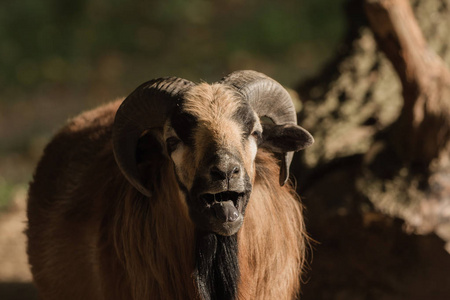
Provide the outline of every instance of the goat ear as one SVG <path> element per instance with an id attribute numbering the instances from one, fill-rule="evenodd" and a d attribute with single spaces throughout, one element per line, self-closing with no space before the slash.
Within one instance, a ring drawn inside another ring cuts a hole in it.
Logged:
<path id="1" fill-rule="evenodd" d="M 277 125 L 272 123 L 263 123 L 263 139 L 261 146 L 273 152 L 281 154 L 280 159 L 280 166 L 279 183 L 282 187 L 286 183 L 289 178 L 289 169 L 293 156 L 293 151 L 298 151 L 310 146 L 314 141 L 312 135 L 307 131 L 298 125 L 292 124 Z"/>
<path id="2" fill-rule="evenodd" d="M 161 177 L 159 173 L 165 160 L 164 148 L 162 145 L 162 135 L 161 130 L 153 129 L 147 131 L 142 134 L 137 143 L 136 152 L 136 160 L 139 176 L 144 184 L 149 195 L 151 195 L 155 189 L 155 186 L 160 184 Z"/>
<path id="3" fill-rule="evenodd" d="M 162 141 L 161 132 L 157 130 L 148 130 L 142 134 L 138 141 L 136 151 L 136 162 L 138 166 L 150 164 L 163 160 L 164 154 L 164 149 L 162 145 Z"/>
<path id="4" fill-rule="evenodd" d="M 277 124 L 263 124 L 263 140 L 261 146 L 270 150 L 274 152 L 280 153 L 284 153 L 294 151 L 298 151 L 308 147 L 314 142 L 314 140 L 311 134 L 303 128 L 297 125 L 293 124 L 275 125 Z"/>

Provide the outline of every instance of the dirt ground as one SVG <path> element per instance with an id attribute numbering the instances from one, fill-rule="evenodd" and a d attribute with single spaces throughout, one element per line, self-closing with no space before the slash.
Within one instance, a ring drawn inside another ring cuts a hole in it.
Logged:
<path id="1" fill-rule="evenodd" d="M 0 212 L 0 300 L 33 300 L 37 299 L 36 291 L 32 283 L 32 279 L 27 260 L 26 251 L 26 239 L 23 232 L 26 225 L 26 190 L 21 190 L 16 193 L 13 204 L 4 211 Z"/>

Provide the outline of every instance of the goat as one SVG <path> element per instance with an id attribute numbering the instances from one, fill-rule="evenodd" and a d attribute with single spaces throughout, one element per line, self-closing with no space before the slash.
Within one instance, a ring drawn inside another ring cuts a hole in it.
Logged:
<path id="1" fill-rule="evenodd" d="M 298 296 L 306 242 L 301 203 L 287 178 L 293 153 L 313 144 L 313 137 L 296 123 L 296 115 L 289 93 L 275 80 L 254 71 L 237 71 L 212 84 L 202 83 L 198 84 L 176 77 L 160 78 L 142 84 L 123 101 L 116 101 L 75 117 L 56 135 L 46 148 L 30 185 L 28 203 L 28 254 L 34 281 L 41 299 L 108 299 L 292 299 Z"/>

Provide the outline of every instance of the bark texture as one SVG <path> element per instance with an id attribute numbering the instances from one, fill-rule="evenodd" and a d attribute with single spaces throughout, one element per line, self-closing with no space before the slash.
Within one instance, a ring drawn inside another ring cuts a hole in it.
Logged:
<path id="1" fill-rule="evenodd" d="M 450 255 L 444 249 L 450 250 L 450 169 L 449 156 L 450 78 L 448 67 L 450 60 L 450 3 L 446 0 L 353 0 L 346 7 L 350 31 L 336 59 L 327 66 L 321 75 L 300 85 L 298 91 L 304 103 L 298 121 L 314 135 L 317 144 L 294 163 L 294 170 L 307 210 L 307 227 L 316 243 L 313 247 L 314 257 L 308 282 L 304 287 L 303 299 L 447 299 L 450 294 Z"/>
<path id="2" fill-rule="evenodd" d="M 450 131 L 450 73 L 447 67 L 440 57 L 429 47 L 417 23 L 408 0 L 365 0 L 365 10 L 370 23 L 370 27 L 375 34 L 378 46 L 384 53 L 392 64 L 402 84 L 403 107 L 399 118 L 394 125 L 395 129 L 391 138 L 395 140 L 396 149 L 402 160 L 412 167 L 420 167 L 419 171 L 425 171 L 433 160 L 439 157 L 442 150 L 446 148 L 449 139 Z"/>

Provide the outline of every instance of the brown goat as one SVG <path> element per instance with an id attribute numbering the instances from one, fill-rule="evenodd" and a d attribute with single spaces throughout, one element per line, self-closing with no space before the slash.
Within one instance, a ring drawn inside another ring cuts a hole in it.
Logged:
<path id="1" fill-rule="evenodd" d="M 305 249 L 305 233 L 301 205 L 292 187 L 286 183 L 292 153 L 310 145 L 314 140 L 305 130 L 295 124 L 295 115 L 290 98 L 280 85 L 264 75 L 251 71 L 239 71 L 231 74 L 220 82 L 212 85 L 191 83 L 177 78 L 158 79 L 142 85 L 124 101 L 117 101 L 80 115 L 72 120 L 58 133 L 47 147 L 30 186 L 28 208 L 28 253 L 34 279 L 41 299 L 106 299 L 293 299 L 298 296 Z M 260 117 L 272 118 L 273 123 L 261 124 Z M 135 105 L 136 99 L 145 99 L 144 104 Z"/>

